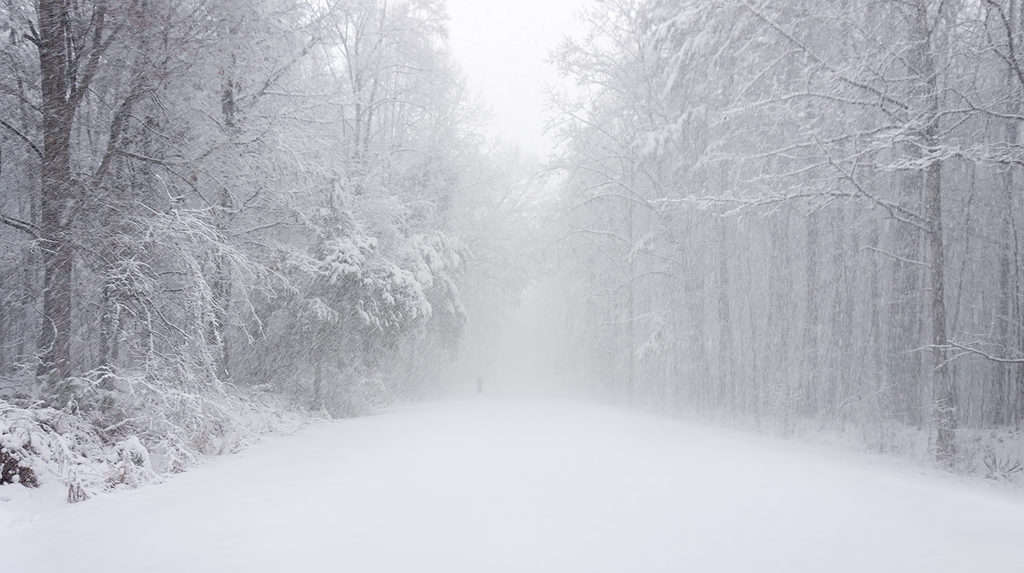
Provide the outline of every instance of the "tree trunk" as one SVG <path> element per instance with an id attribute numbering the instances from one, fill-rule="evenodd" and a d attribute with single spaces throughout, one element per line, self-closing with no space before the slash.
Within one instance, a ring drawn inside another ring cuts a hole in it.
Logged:
<path id="1" fill-rule="evenodd" d="M 947 466 L 952 466 L 956 452 L 955 435 L 957 427 L 957 403 L 955 385 L 947 365 L 947 345 L 945 292 L 944 281 L 944 253 L 941 192 L 941 162 L 935 161 L 928 166 L 926 188 L 927 212 L 930 223 L 929 241 L 930 261 L 930 280 L 933 362 L 933 386 L 935 415 L 937 432 L 936 447 L 937 460 Z"/>
<path id="2" fill-rule="evenodd" d="M 1005 242 L 1000 254 L 1000 274 L 999 283 L 1000 295 L 998 317 L 998 341 L 1006 351 L 1017 350 L 1006 354 L 1015 354 L 1020 350 L 1024 331 L 1021 327 L 1020 272 L 1021 267 L 1019 255 L 1020 245 L 1016 221 L 1019 198 L 1013 189 L 1016 183 L 1013 165 L 1006 165 L 1002 173 L 1003 190 L 1006 201 L 1006 209 L 1004 214 Z M 995 423 L 1000 425 L 1012 423 L 1018 428 L 1024 416 L 1024 369 L 1020 365 L 994 364 L 994 374 L 998 390 Z M 1009 95 L 1006 113 L 1012 116 L 1021 112 L 1021 86 L 1015 82 L 1015 72 L 1009 67 L 1006 71 L 1006 90 Z M 1024 17 L 1018 1 L 1009 2 L 1009 20 L 1013 28 L 1008 32 L 1019 38 L 1024 22 L 1020 21 Z M 1005 121 L 1005 137 L 1008 145 L 1017 146 L 1019 139 L 1019 129 L 1016 120 Z"/>
<path id="3" fill-rule="evenodd" d="M 877 255 L 873 253 L 868 258 L 869 262 L 870 300 L 870 315 L 868 341 L 870 352 L 870 372 L 873 377 L 872 383 L 874 391 L 879 400 L 885 400 L 889 386 L 884 366 L 883 349 L 883 334 L 881 324 L 881 302 L 882 298 L 881 289 L 880 266 Z M 873 251 L 878 249 L 880 244 L 880 230 L 878 221 L 872 221 L 869 233 L 868 243 Z M 882 410 L 879 415 L 885 416 L 891 412 L 889 405 L 880 403 Z"/>
<path id="4" fill-rule="evenodd" d="M 635 228 L 634 213 L 635 209 L 633 199 L 628 199 L 627 204 L 627 236 L 629 249 L 628 256 L 627 272 L 626 335 L 627 339 L 626 348 L 628 353 L 627 360 L 627 374 L 625 387 L 626 401 L 627 405 L 633 405 L 635 391 L 635 350 L 636 290 L 635 286 L 636 268 L 634 252 Z M 631 170 L 629 183 L 631 190 L 635 188 L 633 173 Z"/>
<path id="5" fill-rule="evenodd" d="M 685 261 L 683 267 L 685 286 L 685 298 L 687 305 L 690 335 L 688 353 L 690 358 L 688 367 L 685 371 L 690 379 L 686 381 L 693 388 L 694 406 L 701 411 L 709 406 L 708 393 L 708 385 L 710 378 L 708 353 L 706 339 L 706 313 L 705 270 L 703 254 L 692 248 L 692 241 L 688 246 L 683 248 L 681 258 Z M 696 227 L 696 221 L 690 220 L 691 227 Z"/>
<path id="6" fill-rule="evenodd" d="M 932 375 L 933 411 L 936 427 L 936 460 L 947 467 L 953 467 L 956 453 L 957 405 L 955 383 L 950 370 L 947 366 L 947 336 L 944 274 L 945 264 L 942 199 L 942 162 L 938 159 L 930 159 L 925 170 L 924 206 L 928 224 L 929 278 L 929 297 L 933 366 Z M 921 0 L 918 4 L 918 22 L 922 65 L 921 76 L 926 83 L 928 121 L 922 134 L 923 146 L 928 153 L 935 153 L 939 147 L 940 97 L 938 82 L 938 67 L 935 61 L 934 32 L 929 29 L 927 5 Z"/>
<path id="7" fill-rule="evenodd" d="M 110 368 L 116 365 L 118 353 L 118 337 L 120 330 L 120 304 L 118 299 L 117 286 L 108 281 L 104 286 L 102 296 L 102 305 L 100 321 L 99 342 L 99 366 L 103 368 Z"/>
<path id="8" fill-rule="evenodd" d="M 805 357 L 803 386 L 799 399 L 801 413 L 806 414 L 814 412 L 817 406 L 815 389 L 819 381 L 819 322 L 820 312 L 818 298 L 819 213 L 810 213 L 806 218 L 806 241 L 807 249 L 805 275 L 805 303 L 806 307 L 803 337 L 803 346 Z"/>
<path id="9" fill-rule="evenodd" d="M 73 257 L 68 216 L 72 199 L 70 168 L 70 138 L 73 110 L 68 94 L 69 37 L 65 21 L 67 8 L 62 0 L 38 0 L 39 26 L 39 53 L 41 82 L 43 141 L 43 159 L 41 167 L 41 207 L 40 230 L 41 257 L 44 270 L 42 324 L 38 341 L 39 362 L 36 377 L 40 383 L 51 387 L 71 374 L 71 297 Z"/>
<path id="10" fill-rule="evenodd" d="M 214 346 L 214 369 L 219 381 L 230 381 L 230 349 L 228 337 L 228 326 L 233 285 L 230 262 L 224 254 L 219 252 L 214 254 L 213 273 L 211 288 L 213 311 L 208 342 Z M 237 109 L 234 76 L 235 59 L 233 55 L 230 68 L 224 72 L 225 79 L 221 97 L 222 112 L 226 135 L 229 141 L 234 140 L 237 128 Z M 215 212 L 215 224 L 221 240 L 226 240 L 230 214 L 234 205 L 231 194 L 226 188 L 222 188 L 218 195 L 217 208 Z"/>
<path id="11" fill-rule="evenodd" d="M 313 358 L 314 364 L 313 395 L 312 398 L 311 410 L 315 411 L 319 410 L 323 410 L 325 405 L 323 395 L 323 384 L 322 369 L 323 353 L 315 350 Z"/>
<path id="12" fill-rule="evenodd" d="M 733 333 L 731 315 L 729 261 L 731 257 L 729 250 L 729 230 L 727 226 L 728 219 L 723 216 L 718 219 L 717 225 L 719 232 L 718 242 L 719 246 L 718 257 L 719 266 L 718 273 L 718 297 L 719 351 L 718 368 L 719 372 L 718 405 L 732 411 L 736 406 L 735 371 L 736 358 L 734 354 Z"/>

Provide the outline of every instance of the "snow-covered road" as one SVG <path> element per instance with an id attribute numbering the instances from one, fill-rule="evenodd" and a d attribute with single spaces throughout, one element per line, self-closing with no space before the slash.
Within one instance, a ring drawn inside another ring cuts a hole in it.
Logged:
<path id="1" fill-rule="evenodd" d="M 300 571 L 484 573 L 709 572 L 1024 572 L 1024 502 L 1018 495 L 855 457 L 854 461 L 780 442 L 595 407 L 556 403 L 474 400 L 396 409 L 380 416 L 315 425 L 293 435 L 272 438 L 238 455 L 219 458 L 163 484 L 107 496 L 73 506 L 22 497 L 0 505 L 8 527 L 0 532 L 0 572 L 296 572 Z M 32 495 L 60 495 L 45 489 Z"/>

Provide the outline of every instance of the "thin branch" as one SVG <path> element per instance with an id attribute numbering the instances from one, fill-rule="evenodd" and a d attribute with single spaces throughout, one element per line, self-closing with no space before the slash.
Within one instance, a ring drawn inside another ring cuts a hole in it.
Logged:
<path id="1" fill-rule="evenodd" d="M 807 46 L 776 22 L 763 13 L 748 0 L 743 0 L 744 6 L 756 17 L 761 20 L 799 49 L 808 57 L 842 82 L 856 88 L 867 92 L 879 98 L 880 102 L 892 104 L 901 110 L 906 111 L 910 109 L 908 105 L 896 99 L 884 92 L 874 87 L 849 77 L 820 57 Z"/>
<path id="2" fill-rule="evenodd" d="M 31 223 L 12 217 L 10 217 L 0 213 L 0 223 L 2 223 L 30 235 L 34 238 L 38 239 L 40 236 L 39 230 L 37 226 Z"/>
<path id="3" fill-rule="evenodd" d="M 870 246 L 866 246 L 861 249 L 880 254 L 895 260 L 906 264 L 923 266 L 924 267 L 931 267 L 930 263 L 911 259 L 897 255 L 896 254 L 877 247 Z"/>
<path id="4" fill-rule="evenodd" d="M 998 363 L 1009 364 L 1024 364 L 1024 358 L 1010 358 L 993 355 L 974 347 L 964 345 L 950 341 L 943 347 L 937 347 L 947 349 L 951 348 L 959 350 L 964 353 L 979 356 L 987 360 Z"/>
<path id="5" fill-rule="evenodd" d="M 16 135 L 20 139 L 38 156 L 41 161 L 43 158 L 43 154 L 39 147 L 26 135 L 5 120 L 0 119 L 0 125 L 6 128 Z"/>

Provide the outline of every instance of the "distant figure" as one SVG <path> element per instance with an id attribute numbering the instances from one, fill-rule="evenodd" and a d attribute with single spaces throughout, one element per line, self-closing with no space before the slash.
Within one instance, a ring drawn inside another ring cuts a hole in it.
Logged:
<path id="1" fill-rule="evenodd" d="M 482 376 L 478 376 L 476 380 L 476 384 L 477 392 L 478 394 L 482 394 L 483 388 L 483 380 Z"/>

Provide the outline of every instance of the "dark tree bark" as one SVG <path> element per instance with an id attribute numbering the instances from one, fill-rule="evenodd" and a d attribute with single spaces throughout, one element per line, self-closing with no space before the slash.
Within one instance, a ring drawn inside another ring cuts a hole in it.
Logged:
<path id="1" fill-rule="evenodd" d="M 36 376 L 40 382 L 51 385 L 70 375 L 71 360 L 70 347 L 72 302 L 71 295 L 73 261 L 69 215 L 72 198 L 70 163 L 70 138 L 74 109 L 69 93 L 70 66 L 68 16 L 66 2 L 62 0 L 38 0 L 39 28 L 38 47 L 41 76 L 43 144 L 43 159 L 41 167 L 41 185 L 40 250 L 44 271 L 42 323 L 38 341 L 39 363 Z"/>

